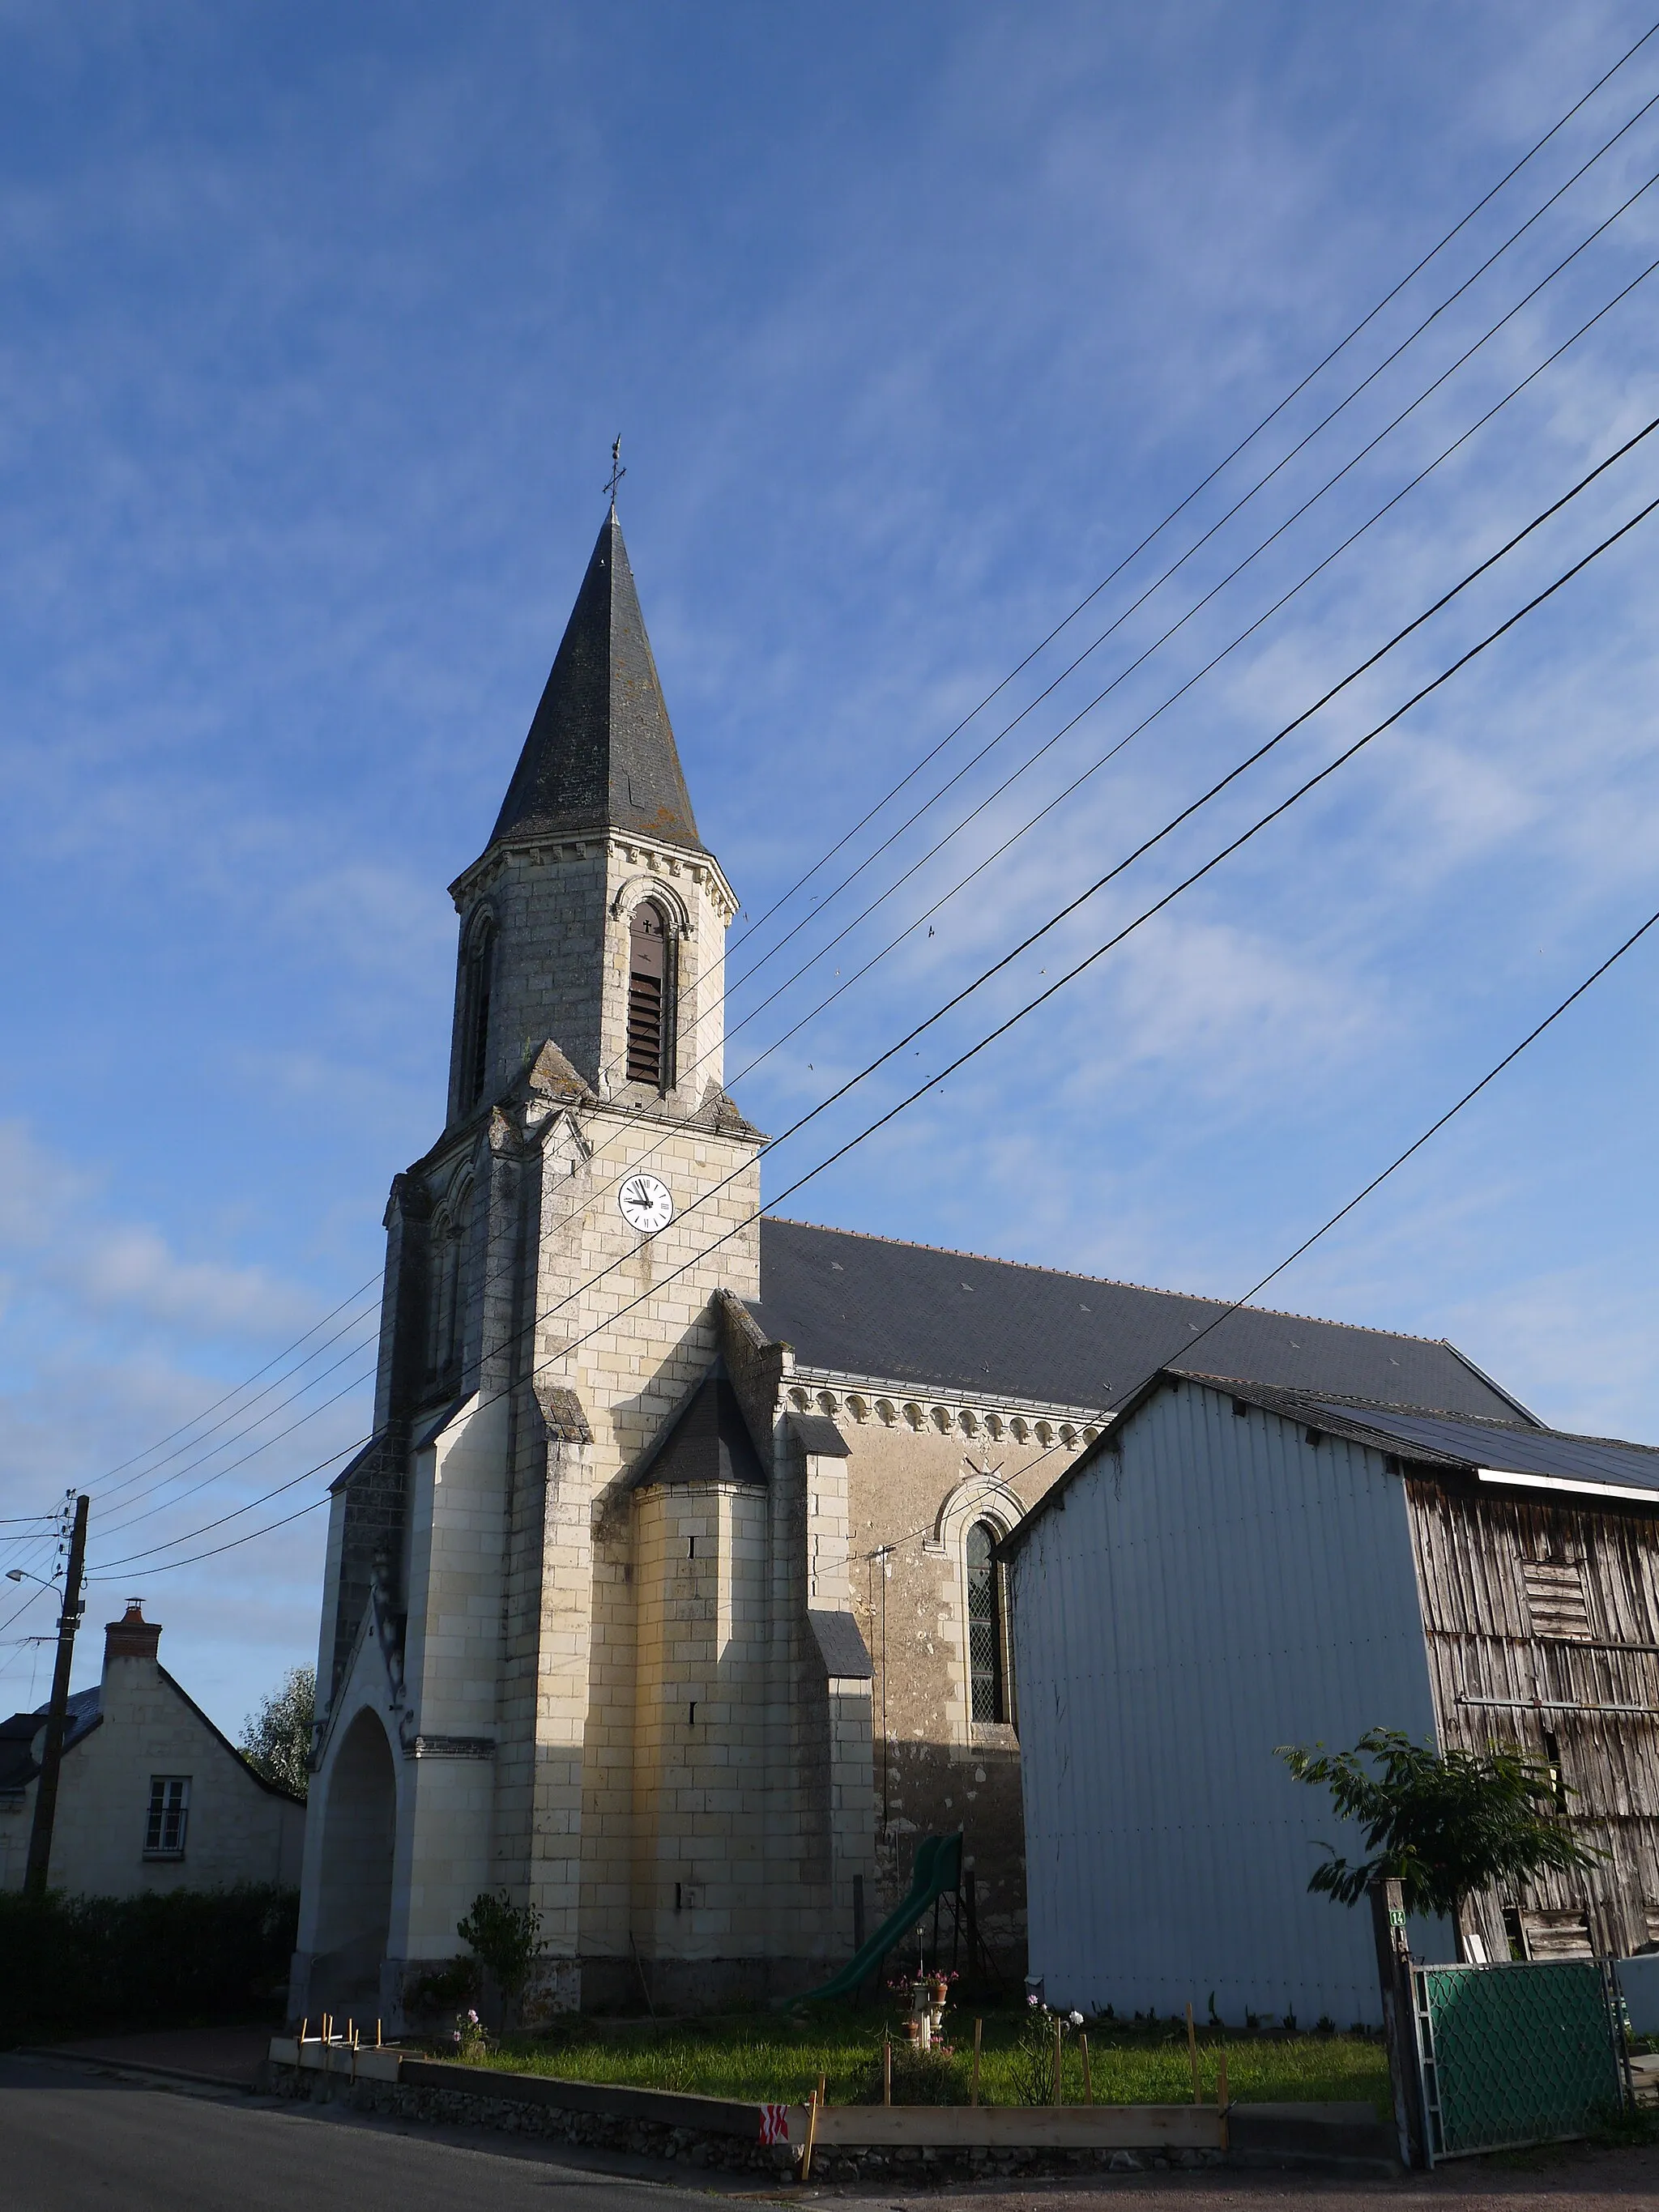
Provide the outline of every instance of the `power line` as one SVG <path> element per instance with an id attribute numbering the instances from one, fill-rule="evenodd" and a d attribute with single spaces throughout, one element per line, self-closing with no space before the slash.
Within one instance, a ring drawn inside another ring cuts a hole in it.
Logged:
<path id="1" fill-rule="evenodd" d="M 266 1503 L 327 1468 L 372 1440 L 372 1436 L 356 1439 L 319 1462 L 231 1511 L 180 1536 L 131 1554 L 100 1562 L 99 1579 L 107 1578 L 113 1569 L 130 1565 L 153 1558 L 156 1553 L 175 1548 L 179 1544 L 191 1541 Z"/>
<path id="2" fill-rule="evenodd" d="M 1468 648 L 1444 670 L 1411 695 L 1396 710 L 1348 745 L 1332 761 L 1308 779 L 1218 851 L 1076 963 L 1054 982 L 790 1184 L 771 1201 L 776 1206 L 837 1163 L 1060 993 L 1146 922 L 1168 907 L 1312 792 L 1320 787 L 1383 732 L 1393 726 L 1409 711 L 1439 689 L 1620 542 L 1659 507 L 1659 499 L 1650 501 L 1474 645 Z M 660 1292 L 678 1277 L 705 1262 L 711 1253 L 758 1221 L 763 1208 L 754 1211 L 730 1226 L 698 1253 L 655 1281 L 651 1289 L 627 1301 L 609 1316 L 560 1348 L 549 1359 L 532 1364 L 527 1377 L 520 1377 L 492 1396 L 504 1396 L 555 1362 L 565 1360 L 574 1351 L 597 1335 L 614 1327 L 625 1316 Z M 860 1073 L 848 1081 L 835 1097 L 844 1092 L 933 1025 L 981 983 L 1003 969 L 1092 896 L 1129 863 L 1119 864 Z M 562 1298 L 552 1310 L 556 1313 L 574 1298 L 592 1289 L 620 1266 L 626 1264 L 633 1255 L 612 1262 Z M 689 1212 L 706 1205 L 736 1177 L 729 1176 L 698 1196 L 685 1211 Z M 489 1356 L 495 1357 L 526 1334 L 522 1329 L 491 1347 Z M 194 1535 L 208 1532 L 204 1529 L 173 1540 L 174 1544 L 193 1540 Z M 167 1571 L 175 1565 L 191 1564 L 191 1560 L 172 1562 L 151 1571 Z M 803 1126 L 824 1109 L 816 1108 L 796 1127 Z M 1271 738 L 1254 759 L 1279 740 Z M 785 1139 L 775 1139 L 770 1150 Z M 287 1525 L 286 1522 L 271 1524 L 273 1527 Z M 1620 456 L 1610 456 L 1607 464 Z"/>
<path id="3" fill-rule="evenodd" d="M 866 916 L 883 902 L 918 866 L 1005 793 L 1011 784 L 1051 749 L 1071 729 L 1097 707 L 1173 636 L 1205 605 L 1212 599 L 1269 546 L 1287 531 L 1337 483 L 1407 419 L 1425 401 L 1443 386 L 1659 180 L 1659 170 L 1653 172 L 1633 192 L 1592 229 L 1510 307 L 1501 315 L 1469 346 L 1379 431 L 1272 531 L 1247 555 L 1213 586 L 1205 592 L 1173 623 L 1113 678 L 1097 694 L 1032 752 L 1010 776 L 919 860 L 906 870 L 869 905 L 819 947 L 818 946 L 784 982 L 732 1024 L 727 1036 L 734 1035 L 845 939 Z M 1164 582 L 1169 581 L 1194 554 L 1303 447 L 1298 445 L 1259 481 L 1214 525 L 1162 574 L 1149 585 L 1112 622 L 1009 722 L 1000 730 L 831 889 L 814 910 L 814 918 L 888 850 L 951 789 L 970 773 L 1145 603 Z M 718 1011 L 735 991 L 783 949 L 784 945 L 793 940 L 783 939 L 729 982 L 723 983 L 719 997 L 709 1012 Z M 1583 335 L 1612 306 L 1618 304 L 1635 286 L 1652 273 L 1652 267 L 1659 264 L 1651 264 L 1540 364 L 1540 369 L 1558 356 L 1565 348 Z M 1592 162 L 1607 150 L 1608 146 L 1659 102 L 1659 94 L 1656 94 L 1591 158 Z M 1356 396 L 1364 385 L 1356 387 L 1301 443 L 1304 446 Z M 1464 434 L 1471 434 L 1531 380 L 1524 379 Z M 1541 208 L 1483 264 L 1478 276 L 1544 211 Z M 1236 641 L 1241 643 L 1253 630 L 1259 626 L 1295 594 L 1293 590 L 1286 594 Z M 1346 550 L 1362 532 L 1353 535 L 1303 580 L 1304 584 Z M 1547 208 L 1592 165 L 1587 161 L 1547 203 Z M 1433 313 L 1412 334 L 1414 338 L 1441 312 L 1441 308 L 1434 309 Z M 1395 496 L 1396 500 L 1407 493 L 1431 471 L 1425 471 L 1405 489 Z M 608 1072 L 614 1073 L 621 1065 L 621 1054 L 608 1064 Z M 1404 341 L 1388 359 L 1397 358 L 1412 339 Z M 714 1048 L 700 1055 L 691 1072 L 711 1055 Z M 1190 683 L 1173 696 L 1177 698 L 1192 687 Z M 1139 725 L 1131 736 L 1138 734 L 1146 723 Z M 1379 369 L 1372 372 L 1373 378 L 1388 362 L 1379 365 Z M 1198 672 L 1200 677 L 1208 672 L 1208 667 Z M 1474 282 L 1470 278 L 1460 290 L 1468 289 L 1468 283 Z M 1456 441 L 1448 451 L 1455 450 Z M 1387 506 L 1378 512 L 1387 513 Z M 1149 715 L 1147 721 L 1156 718 Z M 1113 750 L 1121 750 L 1121 745 Z M 1166 706 L 1173 701 L 1165 701 Z"/>
<path id="4" fill-rule="evenodd" d="M 1217 478 L 1409 285 L 1659 31 L 1656 21 L 1534 144 L 1258 422 L 1071 611 L 989 693 L 800 877 L 750 925 L 740 942 L 752 936 L 910 781 L 1035 660 L 1094 599 L 1168 528 Z"/>
<path id="5" fill-rule="evenodd" d="M 1132 550 L 1128 552 L 1030 653 L 913 768 L 892 788 L 771 906 L 747 930 L 738 942 L 746 943 L 772 915 L 838 853 L 879 811 L 946 746 L 1012 682 L 1143 551 L 1317 378 L 1386 308 L 1540 152 L 1637 54 L 1659 30 L 1658 21 L 1645 32 L 1531 145 L 1526 152 L 1348 331 L 1254 427 Z M 97 1482 L 106 1482 L 198 1425 L 210 1413 L 225 1405 L 287 1355 L 302 1345 L 319 1328 L 380 1281 L 378 1272 L 337 1304 L 313 1328 L 275 1355 L 260 1368 L 179 1429 L 170 1432 L 142 1452 L 94 1479 Z M 1650 100 L 1632 117 L 1527 220 L 1479 270 L 1433 311 L 1432 314 L 1364 380 L 1368 384 L 1431 321 L 1477 279 L 1480 275 L 1576 182 L 1654 103 Z M 1340 404 L 1344 406 L 1365 386 L 1362 384 Z M 1276 473 L 1291 456 L 1287 454 L 1270 474 Z"/>
<path id="6" fill-rule="evenodd" d="M 1560 259 L 1476 340 L 1352 458 L 1345 463 L 1299 507 L 1262 540 L 1259 545 L 1206 593 L 1182 617 L 1116 676 L 1080 713 L 1087 714 L 1138 668 L 1205 605 L 1299 520 L 1313 505 L 1373 451 L 1659 181 L 1659 170 L 1656 170 L 1627 198 Z M 876 848 L 854 867 L 826 896 L 814 913 L 817 913 L 852 883 L 950 790 L 985 759 L 1042 702 L 1047 698 L 1166 582 L 1267 483 L 1303 447 L 1298 446 L 1261 479 L 1236 505 L 1122 610 L 1111 623 L 1018 715 L 991 738 Z M 785 938 L 727 984 L 721 994 L 721 1002 L 775 957 L 791 940 Z M 811 957 L 815 960 L 841 939 L 839 935 Z M 1325 424 L 1322 423 L 1302 441 L 1304 446 Z M 1340 407 L 1324 418 L 1325 422 L 1334 420 Z M 1659 93 L 1647 105 L 1648 108 L 1659 103 Z M 1056 739 L 1051 738 L 1040 750 L 1046 751 Z M 1072 727 L 1079 716 L 1064 726 Z M 1364 386 L 1357 386 L 1350 399 Z"/>
<path id="7" fill-rule="evenodd" d="M 147 1507 L 104 1528 L 105 1535 L 135 1525 L 159 1511 L 167 1510 L 258 1455 L 357 1389 L 365 1376 L 360 1375 L 349 1378 L 344 1385 L 313 1407 L 289 1426 L 275 1432 L 240 1458 L 221 1467 L 189 1488 L 176 1493 L 160 1505 Z M 301 1389 L 268 1410 L 259 1419 L 198 1460 L 191 1462 L 154 1487 L 159 1489 L 179 1480 L 224 1449 L 295 1403 L 368 1347 L 356 1344 L 337 1360 L 307 1382 Z M 155 1494 L 153 1490 L 127 1501 L 120 1510 L 125 1514 L 131 1507 L 139 1505 L 143 1498 Z"/>
<path id="8" fill-rule="evenodd" d="M 1419 1151 L 1497 1079 L 1659 923 L 1659 910 L 1656 910 L 1497 1063 L 1350 1200 L 1329 1217 L 1280 1262 L 1240 1297 L 1225 1307 L 1179 1348 L 1182 1357 L 1224 1322 L 1244 1307 L 1357 1208 Z M 1123 1402 L 1127 1392 L 1110 1402 L 1113 1407 Z"/>
<path id="9" fill-rule="evenodd" d="M 1583 335 L 1659 269 L 1657 258 L 1560 344 L 1346 538 L 1135 725 L 952 887 L 896 933 L 880 951 L 741 1070 L 734 1081 L 749 1073 L 884 957 L 1091 779 L 1285 606 Z M 938 839 L 774 992 L 750 1010 L 726 1031 L 726 1042 L 833 950 L 952 840 L 996 803 L 1029 769 L 1099 706 L 1111 692 L 1264 550 L 1259 545 L 1098 694 L 1081 707 L 996 787 Z"/>
<path id="10" fill-rule="evenodd" d="M 886 946 L 885 945 L 841 986 L 837 991 L 832 992 L 803 1018 L 746 1064 L 745 1067 L 740 1071 L 739 1080 L 742 1074 L 750 1073 L 756 1066 L 759 1065 L 791 1036 L 798 1033 L 800 1028 L 805 1025 L 805 1023 L 811 1019 L 817 1012 L 822 1012 L 824 1006 L 826 1006 L 849 988 L 882 957 L 898 943 L 902 941 L 903 937 L 920 924 L 919 922 L 936 912 L 951 898 L 955 896 L 986 867 L 992 865 L 1020 838 L 1079 787 L 1090 776 L 1096 773 L 1136 736 L 1168 708 L 1168 706 L 1179 699 L 1225 657 L 1225 656 L 1272 617 L 1297 592 L 1340 555 L 1364 531 L 1408 494 L 1565 349 L 1657 268 L 1659 268 L 1659 261 L 1649 264 L 1649 267 L 1623 289 L 1623 290 L 1613 300 L 1597 310 L 1596 314 L 1589 319 L 1585 324 L 1580 325 L 1579 329 L 1565 340 L 1523 378 L 1480 417 L 1477 422 L 1454 441 L 1441 453 L 1405 486 L 1391 496 L 1386 502 L 1355 532 L 1352 533 L 1351 536 L 1315 566 L 1315 568 L 1310 571 L 1288 592 L 1260 616 L 1219 653 L 1170 695 L 1146 717 L 1136 725 L 1113 747 L 1085 769 L 1083 775 L 1043 808 L 1005 842 L 997 850 L 970 870 L 967 875 L 925 910 L 918 921 L 907 925 L 905 929 L 902 931 L 892 939 L 890 939 Z M 841 936 L 844 937 L 852 927 L 855 926 L 870 913 L 974 819 L 981 813 L 1011 786 L 1019 774 L 1024 773 L 1024 769 L 1017 770 L 1008 779 L 1006 780 L 1005 783 L 991 794 L 934 844 L 928 853 L 925 854 L 897 878 L 864 913 L 856 918 L 841 933 Z M 183 1498 L 195 1494 L 223 1474 L 234 1471 L 234 1466 L 245 1464 L 246 1459 L 256 1455 L 246 1455 L 244 1460 L 232 1463 L 232 1466 L 216 1470 L 215 1474 L 206 1478 L 203 1483 L 198 1484 L 194 1489 L 165 1501 L 162 1504 L 149 1508 L 147 1511 L 133 1515 L 130 1519 L 117 1522 L 113 1531 L 106 1531 L 106 1534 L 122 1532 L 145 1519 L 154 1517 L 155 1513 L 171 1510 L 175 1505 L 182 1502 Z M 1046 750 L 1087 714 L 1100 702 L 1121 678 L 1115 678 L 1113 684 L 1107 687 L 1107 691 L 1099 694 L 1066 722 L 1054 733 L 1054 736 L 1047 741 L 1044 746 L 1039 749 L 1039 755 L 1031 757 L 1038 757 L 1042 750 Z M 293 1403 L 297 1397 L 315 1388 L 318 1382 L 323 1379 L 323 1376 L 313 1376 L 302 1387 L 301 1391 L 292 1395 L 289 1399 L 279 1401 L 279 1408 L 273 1408 L 273 1412 L 280 1409 L 280 1406 Z M 797 977 L 789 979 L 792 981 L 801 974 L 803 974 L 840 939 L 840 937 L 830 939 L 829 944 L 810 960 L 797 974 Z M 324 1405 L 313 1409 L 313 1413 L 303 1417 L 304 1419 L 313 1418 L 314 1414 L 325 1409 L 326 1406 L 337 1402 L 338 1398 L 349 1394 L 344 1390 L 340 1391 L 324 1402 Z M 737 1027 L 742 1026 L 763 1010 L 764 1005 L 771 1003 L 771 1000 L 761 1002 L 763 1006 L 750 1010 Z M 643 1161 L 648 1160 L 650 1158 L 653 1157 L 654 1148 L 645 1154 L 642 1160 L 635 1161 L 626 1173 L 635 1173 Z M 1620 458 L 1628 448 L 1622 448 L 1599 466 L 1602 469 L 1610 465 L 1612 460 Z M 1237 568 L 1230 575 L 1221 580 L 1221 584 L 1212 588 L 1218 591 L 1227 581 L 1231 580 L 1231 575 L 1236 575 L 1239 572 Z M 589 1206 L 597 1202 L 605 1194 L 603 1189 L 587 1201 Z M 344 1358 L 335 1362 L 332 1368 L 324 1370 L 324 1374 L 334 1371 L 341 1365 L 345 1364 Z M 360 1382 L 367 1379 L 368 1370 L 365 1370 L 362 1375 L 354 1379 L 351 1388 L 356 1388 Z M 154 1494 L 154 1489 L 166 1485 L 153 1486 L 150 1492 L 140 1492 L 140 1499 L 131 1502 L 138 1503 L 146 1496 Z M 251 1428 L 237 1431 L 236 1437 L 226 1440 L 233 1443 L 237 1437 L 251 1433 Z M 280 1432 L 283 1436 L 293 1432 L 293 1428 L 303 1425 L 303 1421 L 294 1425 L 290 1429 Z M 771 997 L 775 999 L 787 986 L 781 986 L 778 993 L 774 993 Z M 604 1187 L 608 1189 L 615 1187 L 615 1180 L 625 1179 L 625 1176 L 613 1180 L 613 1182 Z M 339 1334 L 343 1334 L 344 1331 L 337 1333 L 337 1336 L 325 1341 L 336 1342 Z M 1547 510 L 1545 515 L 1538 518 L 1538 520 L 1547 519 L 1547 515 L 1555 510 Z M 1576 496 L 1577 490 L 1584 488 L 1582 484 L 1576 488 L 1574 492 L 1565 497 Z M 1188 619 L 1193 610 L 1181 618 L 1182 623 Z M 1427 611 L 1431 614 L 1438 611 L 1438 604 Z M 204 1463 L 204 1459 L 191 1463 L 192 1466 Z M 179 1471 L 179 1475 L 191 1470 L 188 1468 Z M 1591 477 L 1584 480 L 1591 481 L 1597 471 L 1591 471 Z M 701 1060 L 694 1064 L 692 1072 L 695 1073 L 695 1066 L 701 1065 Z M 1631 442 L 1638 442 L 1641 435 L 1645 435 L 1645 433 L 1638 434 L 1638 439 Z M 1464 580 L 1465 584 L 1473 580 L 1473 575 Z M 1390 641 L 1390 646 L 1400 641 L 1398 638 Z M 1427 616 L 1419 617 L 1419 623 L 1427 618 Z M 178 1479 L 176 1476 L 166 1479 L 169 1481 Z M 1031 759 L 1024 764 L 1025 767 L 1031 765 Z M 1537 527 L 1536 521 L 1528 528 Z M 1354 672 L 1355 674 L 1363 673 L 1363 669 Z M 1509 546 L 1502 549 L 1504 551 L 1510 550 Z M 1247 560 L 1255 557 L 1255 555 L 1247 556 Z M 1173 632 L 1164 633 L 1165 638 Z M 270 1415 L 262 1416 L 261 1419 L 268 1419 Z M 280 1440 L 278 1438 L 272 1438 L 269 1442 Z M 1288 525 L 1280 525 L 1281 530 Z M 1213 596 L 1213 591 L 1206 596 Z M 167 1549 L 165 1546 L 155 1548 Z M 347 1358 L 356 1355 L 348 1353 Z M 268 1395 L 267 1393 L 261 1393 L 261 1396 Z M 211 1457 L 212 1454 L 206 1455 L 206 1457 Z M 318 1351 L 326 1347 L 319 1346 Z M 222 1445 L 216 1449 L 224 1449 Z M 1391 648 L 1385 647 L 1383 651 Z M 1474 574 L 1480 573 L 1478 569 Z M 1315 711 L 1315 709 L 1310 708 L 1310 713 Z M 1239 566 L 1243 567 L 1245 563 L 1240 563 Z M 1458 586 L 1459 589 L 1464 588 L 1462 586 Z M 1203 603 L 1201 600 L 1198 604 L 1201 605 Z M 252 1425 L 258 1426 L 258 1422 Z M 793 1132 L 787 1132 L 787 1134 L 793 1133 Z M 1498 555 L 1492 558 L 1500 557 Z M 1142 660 L 1146 655 L 1141 656 Z M 341 1310 L 339 1308 L 336 1309 L 337 1311 Z M 1162 642 L 1163 641 L 1158 641 L 1158 642 Z"/>

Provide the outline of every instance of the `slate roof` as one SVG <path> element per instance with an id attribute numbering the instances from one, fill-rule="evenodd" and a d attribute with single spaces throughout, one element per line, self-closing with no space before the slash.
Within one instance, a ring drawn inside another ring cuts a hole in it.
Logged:
<path id="1" fill-rule="evenodd" d="M 1319 1390 L 1378 1402 L 1528 1422 L 1533 1417 L 1448 1343 L 1248 1307 L 1231 1314 L 1206 1335 L 1199 1333 L 1226 1309 L 1224 1302 L 768 1218 L 761 1223 L 761 1297 L 748 1308 L 769 1338 L 792 1345 L 799 1365 L 945 1393 L 1098 1412 L 1121 1402 L 1158 1369 L 1178 1364 L 1197 1338 L 1206 1370 L 1281 1388 Z"/>
<path id="2" fill-rule="evenodd" d="M 720 1480 L 762 1486 L 767 1477 L 722 1360 L 717 1358 L 707 1374 L 691 1388 L 665 1422 L 629 1477 L 629 1487 Z"/>
<path id="3" fill-rule="evenodd" d="M 609 828 L 635 831 L 681 847 L 702 850 L 619 524 L 613 508 L 603 526 L 490 839 L 490 844 Z"/>
<path id="4" fill-rule="evenodd" d="M 873 1664 L 856 1620 L 850 1613 L 809 1608 L 809 1622 L 828 1677 L 868 1680 L 873 1679 Z"/>
<path id="5" fill-rule="evenodd" d="M 33 1780 L 40 1769 L 31 1751 L 33 1740 L 45 1727 L 48 1708 L 44 1705 L 33 1711 L 15 1713 L 0 1724 L 0 1791 L 19 1790 Z M 100 1723 L 100 1684 L 70 1695 L 64 1749 L 66 1753 Z"/>

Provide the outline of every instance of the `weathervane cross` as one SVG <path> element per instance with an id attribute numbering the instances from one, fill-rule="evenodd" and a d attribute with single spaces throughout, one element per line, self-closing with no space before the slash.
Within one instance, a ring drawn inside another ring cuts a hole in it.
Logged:
<path id="1" fill-rule="evenodd" d="M 606 488 L 612 510 L 615 507 L 617 487 L 627 471 L 620 465 L 619 457 L 621 438 L 619 433 L 613 441 L 611 451 L 612 469 L 610 479 Z"/>

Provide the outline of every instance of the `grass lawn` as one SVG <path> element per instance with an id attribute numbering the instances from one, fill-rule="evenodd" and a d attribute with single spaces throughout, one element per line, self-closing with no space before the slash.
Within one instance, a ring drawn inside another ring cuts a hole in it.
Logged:
<path id="1" fill-rule="evenodd" d="M 542 2035 L 513 2038 L 483 2055 L 480 2063 L 500 2068 L 596 2081 L 776 2101 L 800 2101 L 823 2075 L 832 2104 L 879 2100 L 882 2035 L 889 2016 L 878 2008 L 822 2005 L 792 2014 L 729 2012 L 697 2019 L 615 2023 L 575 2016 Z M 1200 2033 L 1200 2058 L 1206 2099 L 1214 2095 L 1217 2052 L 1225 2042 L 1231 2097 L 1245 2100 L 1370 2100 L 1385 2119 L 1391 2110 L 1386 2054 L 1381 2043 L 1352 2035 L 1223 2031 Z M 1185 2102 L 1193 2094 L 1184 2026 L 1101 2021 L 1086 2029 L 1094 2096 L 1097 2102 Z M 985 2012 L 980 2094 L 983 2102 L 1010 2105 L 1033 2101 L 1021 2048 L 1026 2015 L 1012 2008 Z M 946 2015 L 945 2037 L 954 2051 L 936 2083 L 908 2082 L 895 2014 L 896 2102 L 968 2101 L 973 2033 L 973 2009 L 963 2006 Z M 1075 2036 L 1065 2046 L 1065 2100 L 1084 2101 L 1083 2056 Z M 434 2055 L 455 2056 L 436 2043 Z"/>

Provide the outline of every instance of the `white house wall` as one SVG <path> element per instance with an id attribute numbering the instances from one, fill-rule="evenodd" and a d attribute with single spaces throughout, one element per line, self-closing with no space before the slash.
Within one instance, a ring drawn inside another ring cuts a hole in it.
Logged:
<path id="1" fill-rule="evenodd" d="M 1223 2019 L 1293 2013 L 1303 2024 L 1381 2018 L 1369 1915 L 1306 1892 L 1322 1838 L 1336 1835 L 1327 1796 L 1294 1781 L 1275 1748 L 1296 1741 L 1346 1747 L 1374 1724 L 1433 1740 L 1434 1719 L 1403 1485 L 1376 1453 L 1329 1438 L 1309 1447 L 1299 1427 L 1254 1408 L 1241 1418 L 1227 1394 L 1188 1384 L 1161 1392 L 1124 1424 L 1118 1455 L 1103 1452 L 1030 1531 L 1011 1569 L 1030 1893 L 1030 1972 L 1043 1978 L 1049 2002 L 1170 2015 L 1190 2002 L 1201 2020 L 1212 1991 Z M 1444 1929 L 1413 1928 L 1418 1955 L 1450 1956 Z"/>
<path id="2" fill-rule="evenodd" d="M 299 1882 L 306 1826 L 306 1806 L 264 1786 L 195 1709 L 152 1658 L 119 1657 L 106 1662 L 100 1723 L 65 1754 L 62 1766 L 48 1879 L 52 1887 L 74 1894 L 121 1896 L 178 1889 L 205 1890 L 251 1881 L 291 1887 Z M 178 1857 L 149 1856 L 144 1852 L 153 1776 L 188 1777 L 190 1796 L 185 1849 Z M 14 1827 L 17 1845 L 7 1856 L 3 1887 L 21 1887 L 38 1784 L 20 1793 Z"/>

